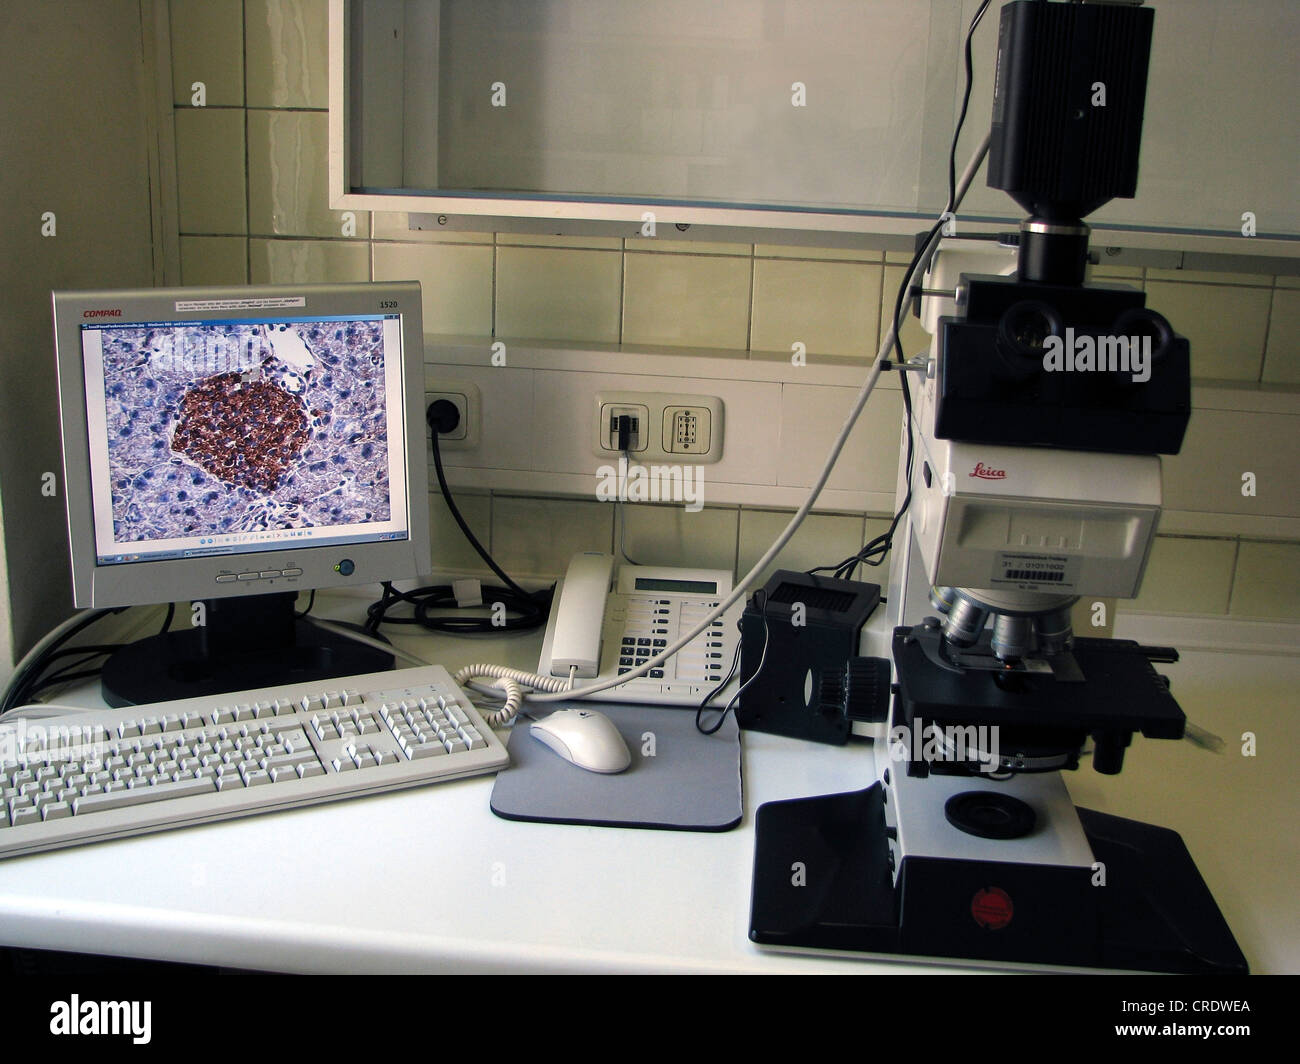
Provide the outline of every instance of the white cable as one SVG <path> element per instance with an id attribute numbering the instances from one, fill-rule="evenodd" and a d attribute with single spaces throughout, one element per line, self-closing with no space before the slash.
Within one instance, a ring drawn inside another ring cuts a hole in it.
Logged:
<path id="1" fill-rule="evenodd" d="M 487 677 L 498 680 L 506 695 L 506 701 L 501 709 L 484 716 L 490 727 L 501 727 L 512 722 L 525 695 L 520 685 L 557 693 L 563 698 L 567 693 L 569 681 L 555 677 L 545 677 L 520 670 L 492 664 L 473 664 L 462 667 L 453 675 L 453 682 L 462 687 L 476 679 Z"/>
<path id="2" fill-rule="evenodd" d="M 34 721 L 57 717 L 72 713 L 87 713 L 103 707 L 92 707 L 53 703 L 29 703 L 17 706 L 6 712 L 0 720 L 0 728 L 16 720 Z"/>
<path id="3" fill-rule="evenodd" d="M 689 632 L 647 661 L 616 677 L 558 694 L 536 694 L 528 696 L 530 702 L 544 702 L 583 697 L 612 688 L 644 675 L 684 647 L 741 598 L 790 540 L 819 497 L 854 426 L 873 390 L 894 343 L 897 325 L 892 320 L 871 369 L 830 451 L 823 467 L 804 502 L 778 537 L 742 580 L 738 581 L 730 594 Z M 960 176 L 951 211 L 959 206 L 988 150 L 990 138 L 987 132 Z M 923 276 L 942 235 L 942 229 L 937 227 L 903 283 L 910 288 L 915 278 Z"/>
<path id="4" fill-rule="evenodd" d="M 1195 724 L 1190 720 L 1186 720 L 1184 739 L 1203 749 L 1216 754 L 1223 754 L 1225 747 L 1224 740 L 1218 735 Z"/>
<path id="5" fill-rule="evenodd" d="M 318 618 L 313 617 L 307 619 L 309 623 L 317 627 L 348 638 L 354 641 L 391 654 L 416 666 L 427 666 L 431 663 L 379 639 L 373 638 L 346 626 Z"/>

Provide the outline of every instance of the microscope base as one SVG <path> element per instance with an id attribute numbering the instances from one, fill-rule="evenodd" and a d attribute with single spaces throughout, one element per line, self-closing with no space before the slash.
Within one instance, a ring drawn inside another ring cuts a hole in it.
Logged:
<path id="1" fill-rule="evenodd" d="M 932 858 L 904 858 L 896 888 L 892 880 L 881 790 L 878 783 L 862 791 L 768 803 L 758 809 L 750 936 L 758 944 L 791 948 L 909 956 L 931 960 L 968 960 L 987 965 L 1041 965 L 1199 974 L 1248 972 L 1246 961 L 1177 832 L 1081 808 L 1077 811 L 1097 861 L 1104 868 L 1105 884 L 1092 885 L 1097 873 L 1085 869 Z"/>

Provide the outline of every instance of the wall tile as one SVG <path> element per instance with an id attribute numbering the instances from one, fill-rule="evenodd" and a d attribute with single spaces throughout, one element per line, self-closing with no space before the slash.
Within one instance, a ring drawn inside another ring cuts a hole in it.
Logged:
<path id="1" fill-rule="evenodd" d="M 1277 288 L 1273 293 L 1262 381 L 1269 383 L 1300 384 L 1300 289 Z"/>
<path id="2" fill-rule="evenodd" d="M 180 232 L 193 234 L 244 234 L 246 230 L 245 192 L 245 143 L 243 110 L 208 108 L 204 109 L 179 109 L 174 112 Z"/>
<path id="3" fill-rule="evenodd" d="M 1200 378 L 1258 381 L 1262 367 L 1266 324 L 1271 295 L 1269 289 L 1202 284 L 1183 284 L 1147 280 L 1148 307 L 1164 315 L 1177 332 L 1187 337 L 1190 343 L 1193 377 Z"/>
<path id="4" fill-rule="evenodd" d="M 369 234 L 369 212 L 352 210 L 351 234 L 344 233 L 348 212 L 331 210 L 328 205 L 327 168 L 327 114 L 306 112 L 252 110 L 248 112 L 249 228 L 252 235 L 273 235 L 368 238 Z"/>
<path id="5" fill-rule="evenodd" d="M 776 460 L 780 485 L 808 486 L 813 483 L 856 398 L 857 389 L 787 384 L 782 387 L 780 451 Z M 892 497 L 896 487 L 902 408 L 901 391 L 876 387 L 858 419 L 827 483 L 828 489 L 887 493 Z"/>
<path id="6" fill-rule="evenodd" d="M 213 237 L 181 236 L 180 241 L 181 265 L 181 280 L 184 285 L 235 285 L 248 283 L 248 241 L 242 237 Z"/>
<path id="7" fill-rule="evenodd" d="M 1146 271 L 1147 280 L 1218 284 L 1225 285 L 1268 286 L 1272 285 L 1272 275 L 1263 274 L 1182 270 L 1178 270 L 1149 267 Z"/>
<path id="8" fill-rule="evenodd" d="M 851 355 L 866 358 L 874 353 L 879 318 L 881 270 L 877 265 L 776 259 L 756 259 L 754 267 L 753 315 L 750 346 L 754 350 L 789 353 L 794 342 L 804 343 L 807 354 Z"/>
<path id="9" fill-rule="evenodd" d="M 1243 541 L 1240 546 L 1229 611 L 1232 616 L 1300 621 L 1300 543 L 1270 543 Z"/>
<path id="10" fill-rule="evenodd" d="M 250 244 L 250 282 L 254 284 L 315 283 L 366 281 L 371 279 L 368 251 L 365 244 L 344 241 L 251 239 Z"/>
<path id="11" fill-rule="evenodd" d="M 1194 409 L 1179 455 L 1161 456 L 1164 509 L 1205 513 L 1263 515 L 1300 517 L 1300 494 L 1295 491 L 1295 472 L 1300 466 L 1300 418 L 1290 414 L 1204 409 Z M 1256 476 L 1255 495 L 1242 496 L 1242 473 L 1251 472 Z"/>
<path id="12" fill-rule="evenodd" d="M 667 252 L 702 255 L 725 255 L 749 257 L 753 252 L 753 245 L 727 242 L 713 242 L 662 238 L 630 237 L 625 239 L 625 249 L 630 251 Z"/>
<path id="13" fill-rule="evenodd" d="M 328 0 L 245 0 L 246 96 L 249 107 L 283 107 L 326 108 L 328 104 Z"/>
<path id="14" fill-rule="evenodd" d="M 755 587 L 761 587 L 777 569 L 801 571 L 825 565 L 833 565 L 857 552 L 865 542 L 865 525 L 887 527 L 887 522 L 866 521 L 860 516 L 825 514 L 811 514 L 806 517 L 793 537 L 774 562 L 765 569 Z M 794 511 L 766 511 L 744 508 L 740 513 L 738 557 L 736 579 L 743 577 L 767 550 L 787 525 Z M 860 569 L 858 578 L 869 582 L 884 583 L 881 578 L 861 575 Z M 884 570 L 867 570 L 878 573 Z"/>
<path id="15" fill-rule="evenodd" d="M 557 577 L 563 575 L 573 554 L 583 550 L 611 551 L 613 542 L 612 506 L 602 502 L 570 499 L 494 496 L 492 508 L 493 535 L 490 550 L 499 565 L 516 580 L 523 576 Z"/>
<path id="16" fill-rule="evenodd" d="M 505 246 L 497 249 L 495 335 L 505 337 L 617 343 L 619 339 L 622 255 L 618 252 Z"/>
<path id="17" fill-rule="evenodd" d="M 579 236 L 503 233 L 497 233 L 496 240 L 497 246 L 560 247 L 599 250 L 622 251 L 624 241 L 619 237 Z"/>
<path id="18" fill-rule="evenodd" d="M 883 261 L 883 254 L 880 250 L 864 249 L 804 247 L 790 245 L 756 244 L 754 249 L 755 257 L 807 260 L 852 261 L 856 262 L 879 263 Z"/>
<path id="19" fill-rule="evenodd" d="M 1114 282 L 1120 282 L 1141 289 L 1143 282 L 1143 267 L 1133 266 L 1111 265 L 1103 262 L 1095 266 L 1089 265 L 1085 272 L 1085 281 Z"/>
<path id="20" fill-rule="evenodd" d="M 431 513 L 432 572 L 459 571 L 491 573 L 485 563 L 468 541 L 449 510 L 440 492 L 432 490 L 429 494 Z M 453 487 L 453 495 L 457 506 L 471 530 L 485 547 L 491 542 L 491 497 L 487 493 L 476 494 Z M 500 580 L 493 574 L 490 578 L 495 585 Z"/>
<path id="21" fill-rule="evenodd" d="M 681 505 L 621 504 L 617 520 L 627 522 L 623 548 L 637 564 L 724 569 L 735 573 L 738 512 L 737 508 L 707 507 L 696 512 L 689 512 Z"/>
<path id="22" fill-rule="evenodd" d="M 244 70 L 243 9 L 242 0 L 169 0 L 174 104 L 192 107 L 193 83 L 204 83 L 206 106 L 242 107 L 244 103 Z"/>
<path id="23" fill-rule="evenodd" d="M 487 336 L 492 335 L 492 247 L 475 245 L 373 243 L 375 280 L 418 280 L 422 285 L 423 327 L 426 333 Z"/>
<path id="24" fill-rule="evenodd" d="M 743 350 L 747 347 L 751 259 L 736 257 L 628 253 L 624 257 L 623 343 L 632 344 L 672 345 Z"/>
<path id="25" fill-rule="evenodd" d="M 1141 612 L 1221 615 L 1227 613 L 1237 544 L 1230 540 L 1185 538 L 1157 536 L 1144 576 L 1139 596 L 1135 599 L 1118 601 L 1118 609 Z"/>

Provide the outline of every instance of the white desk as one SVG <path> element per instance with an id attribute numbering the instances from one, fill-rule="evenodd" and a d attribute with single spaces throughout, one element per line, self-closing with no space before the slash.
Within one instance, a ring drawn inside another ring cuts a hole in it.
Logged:
<path id="1" fill-rule="evenodd" d="M 509 822 L 490 813 L 491 776 L 0 862 L 0 941 L 7 945 L 287 971 L 386 972 L 630 972 L 905 972 L 920 965 L 778 954 L 760 950 L 747 940 L 754 811 L 764 801 L 858 789 L 871 783 L 871 756 L 865 744 L 839 748 L 744 732 L 745 819 L 739 828 L 719 835 Z M 1300 722 L 1293 711 L 1300 682 L 1300 660 L 1293 656 L 1194 652 L 1166 670 L 1189 717 L 1234 741 L 1218 758 L 1184 743 L 1134 741 L 1121 777 L 1103 777 L 1086 768 L 1069 776 L 1079 804 L 1176 828 L 1182 834 L 1254 970 L 1300 972 L 1300 910 L 1295 899 L 1300 804 L 1291 760 L 1300 745 Z M 450 667 L 484 659 L 532 667 L 541 635 L 487 640 L 433 639 L 392 628 L 395 642 Z M 1235 737 L 1248 728 L 1258 735 L 1258 757 L 1241 758 Z"/>

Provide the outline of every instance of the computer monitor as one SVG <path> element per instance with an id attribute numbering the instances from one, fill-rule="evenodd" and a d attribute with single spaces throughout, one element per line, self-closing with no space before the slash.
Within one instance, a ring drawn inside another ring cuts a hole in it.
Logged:
<path id="1" fill-rule="evenodd" d="M 109 607 L 189 601 L 196 604 L 175 631 L 131 644 L 110 657 L 103 672 L 104 696 L 116 706 L 390 669 L 393 657 L 295 618 L 295 600 L 301 590 L 419 577 L 430 565 L 420 286 L 411 282 L 53 293 L 54 325 L 74 601 L 78 607 Z"/>

